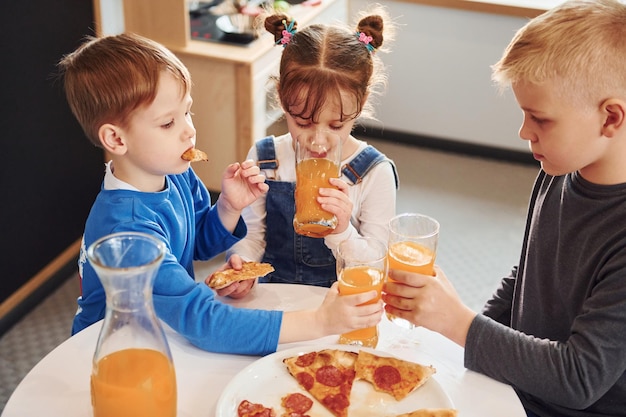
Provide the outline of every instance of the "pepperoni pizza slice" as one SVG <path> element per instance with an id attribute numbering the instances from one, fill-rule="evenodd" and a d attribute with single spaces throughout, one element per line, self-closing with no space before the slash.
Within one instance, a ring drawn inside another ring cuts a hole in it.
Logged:
<path id="1" fill-rule="evenodd" d="M 392 357 L 383 357 L 361 350 L 358 355 L 355 365 L 356 379 L 362 379 L 372 384 L 375 390 L 387 393 L 391 395 L 397 400 L 401 400 L 427 381 L 436 371 L 432 366 L 426 366 Z"/>
<path id="2" fill-rule="evenodd" d="M 284 362 L 289 372 L 297 381 L 308 392 L 336 417 L 347 417 L 347 411 L 350 404 L 350 395 L 355 377 L 355 364 L 358 353 L 340 350 L 327 349 L 303 354 L 298 356 L 285 358 Z"/>

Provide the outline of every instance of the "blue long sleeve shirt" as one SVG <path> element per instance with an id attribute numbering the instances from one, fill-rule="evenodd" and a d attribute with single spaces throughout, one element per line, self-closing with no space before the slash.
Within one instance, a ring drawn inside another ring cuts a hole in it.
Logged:
<path id="1" fill-rule="evenodd" d="M 241 218 L 233 234 L 224 228 L 218 216 L 216 206 L 211 205 L 210 194 L 191 168 L 184 173 L 167 177 L 164 191 L 151 193 L 121 189 L 108 190 L 103 187 L 93 205 L 86 223 L 79 261 L 82 293 L 78 300 L 78 311 L 74 319 L 72 330 L 73 334 L 103 318 L 106 306 L 105 292 L 96 273 L 86 258 L 86 248 L 99 238 L 112 233 L 131 231 L 148 233 L 166 242 L 166 254 L 154 281 L 153 300 L 157 316 L 195 345 L 205 350 L 216 352 L 263 355 L 276 351 L 283 312 L 234 308 L 217 300 L 213 291 L 203 283 L 197 283 L 194 278 L 193 261 L 209 259 L 221 253 L 245 236 L 247 227 Z"/>

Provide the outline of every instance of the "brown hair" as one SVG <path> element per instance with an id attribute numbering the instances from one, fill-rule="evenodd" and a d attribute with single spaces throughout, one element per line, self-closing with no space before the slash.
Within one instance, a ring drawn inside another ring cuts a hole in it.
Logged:
<path id="1" fill-rule="evenodd" d="M 97 146 L 101 146 L 97 131 L 105 122 L 124 125 L 134 110 L 150 103 L 154 100 L 162 71 L 167 71 L 180 81 L 182 89 L 181 93 L 188 93 L 191 88 L 191 79 L 188 70 L 172 52 L 160 44 L 140 36 L 132 34 L 122 34 L 99 38 L 89 37 L 78 49 L 62 58 L 59 63 L 59 75 L 63 78 L 67 100 L 74 115 L 81 125 L 88 139 Z"/>
<path id="2" fill-rule="evenodd" d="M 297 31 L 285 46 L 281 58 L 279 76 L 274 78 L 277 86 L 277 97 L 283 109 L 288 112 L 296 105 L 302 105 L 302 111 L 294 116 L 316 121 L 326 101 L 334 96 L 342 103 L 341 94 L 346 94 L 353 97 L 357 107 L 355 112 L 345 113 L 342 109 L 342 120 L 349 120 L 361 116 L 373 117 L 373 110 L 369 96 L 386 83 L 382 64 L 375 53 L 383 47 L 383 30 L 390 37 L 392 27 L 383 8 L 379 6 L 372 12 L 363 12 L 355 31 L 344 27 L 314 24 Z M 275 41 L 280 44 L 282 33 L 292 20 L 289 16 L 282 14 L 275 14 L 265 18 L 265 29 L 274 35 Z M 371 53 L 366 44 L 359 40 L 359 32 L 371 37 L 370 45 L 376 50 Z"/>
<path id="3" fill-rule="evenodd" d="M 500 60 L 492 67 L 493 73 L 492 77 L 502 88 L 520 81 L 524 81 L 539 84 L 545 82 L 556 83 L 562 97 L 593 105 L 617 94 L 626 98 L 626 5 L 614 0 L 570 0 L 548 11 L 532 20 L 519 30 L 509 44 Z"/>

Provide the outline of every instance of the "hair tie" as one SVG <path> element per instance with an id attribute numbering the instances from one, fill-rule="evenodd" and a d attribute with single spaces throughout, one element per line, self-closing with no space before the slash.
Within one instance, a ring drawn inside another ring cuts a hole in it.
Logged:
<path id="1" fill-rule="evenodd" d="M 371 53 L 375 51 L 375 46 L 371 45 L 371 41 L 373 40 L 372 36 L 369 36 L 363 32 L 361 32 L 357 31 L 356 34 L 358 38 L 358 40 L 366 46 L 369 52 L 371 52 Z"/>
<path id="2" fill-rule="evenodd" d="M 281 44 L 284 48 L 291 40 L 292 36 L 296 33 L 295 20 L 291 20 L 289 24 L 287 24 L 286 20 L 283 19 L 282 22 L 285 27 L 285 29 L 281 31 L 282 36 L 277 42 L 276 40 L 276 44 Z"/>

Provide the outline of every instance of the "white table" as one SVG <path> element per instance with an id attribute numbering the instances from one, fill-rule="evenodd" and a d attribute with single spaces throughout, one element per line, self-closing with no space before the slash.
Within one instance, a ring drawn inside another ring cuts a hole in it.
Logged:
<path id="1" fill-rule="evenodd" d="M 377 349 L 407 360 L 433 365 L 437 370 L 436 379 L 452 400 L 461 417 L 483 417 L 492 416 L 525 417 L 525 413 L 516 395 L 511 387 L 474 372 L 466 370 L 463 365 L 463 349 L 441 336 L 422 328 L 411 331 L 403 329 L 384 319 L 380 325 L 380 335 Z M 82 331 L 64 342 L 46 356 L 26 375 L 10 398 L 1 417 L 74 417 L 92 416 L 89 379 L 92 367 L 92 358 L 101 326 L 99 322 Z M 196 348 L 166 326 L 166 332 L 176 369 L 178 390 L 178 417 L 209 417 L 215 415 L 215 406 L 226 384 L 240 371 L 260 357 L 211 353 Z M 288 310 L 313 308 L 319 305 L 326 292 L 326 288 L 286 284 L 263 284 L 255 286 L 254 293 L 242 300 L 223 300 L 229 304 L 243 307 Z M 302 346 L 337 344 L 337 336 L 310 341 L 278 345 L 279 350 Z"/>

